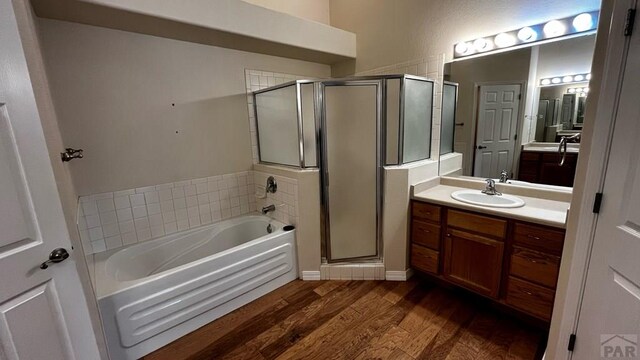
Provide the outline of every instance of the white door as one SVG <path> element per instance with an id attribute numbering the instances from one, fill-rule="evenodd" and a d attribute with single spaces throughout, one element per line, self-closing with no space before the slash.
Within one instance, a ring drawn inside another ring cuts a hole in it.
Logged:
<path id="1" fill-rule="evenodd" d="M 605 177 L 601 210 L 597 220 L 594 242 L 588 270 L 584 296 L 579 315 L 573 359 L 595 359 L 613 357 L 633 359 L 640 358 L 637 345 L 640 334 L 640 155 L 640 101 L 640 35 L 636 28 L 632 37 L 624 71 L 624 78 L 614 125 L 614 131 L 611 151 Z"/>
<path id="2" fill-rule="evenodd" d="M 0 0 L 0 359 L 99 359 L 95 337 L 90 322 L 88 309 L 74 261 L 81 254 L 72 250 L 37 108 L 11 0 Z M 40 265 L 54 248 L 64 248 L 72 255 L 64 261 L 40 270 Z M 15 1 L 16 6 L 24 6 L 22 2 Z"/>
<path id="3" fill-rule="evenodd" d="M 501 170 L 506 170 L 511 173 L 514 156 L 517 128 L 517 121 L 519 110 L 521 86 L 516 84 L 510 85 L 489 85 L 480 87 L 479 104 L 475 149 L 474 176 L 486 178 L 499 178 Z"/>

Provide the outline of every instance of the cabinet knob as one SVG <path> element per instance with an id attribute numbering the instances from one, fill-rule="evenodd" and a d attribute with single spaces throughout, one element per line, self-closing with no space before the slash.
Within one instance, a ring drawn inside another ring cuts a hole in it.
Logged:
<path id="1" fill-rule="evenodd" d="M 451 234 L 449 233 L 446 234 L 447 237 L 451 237 Z"/>

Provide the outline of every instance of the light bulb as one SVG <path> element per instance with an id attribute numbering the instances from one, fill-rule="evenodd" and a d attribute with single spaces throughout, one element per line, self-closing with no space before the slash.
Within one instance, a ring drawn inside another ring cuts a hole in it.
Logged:
<path id="1" fill-rule="evenodd" d="M 592 16 L 588 13 L 584 13 L 575 17 L 572 23 L 573 26 L 576 31 L 580 32 L 590 30 L 593 26 L 593 21 Z"/>
<path id="2" fill-rule="evenodd" d="M 587 74 L 585 78 L 588 80 L 592 79 L 591 78 L 591 74 L 589 74 L 591 73 Z"/>
<path id="3" fill-rule="evenodd" d="M 490 41 L 484 38 L 479 38 L 474 41 L 473 45 L 477 52 L 478 51 L 486 51 L 491 49 L 492 48 L 491 43 Z"/>
<path id="4" fill-rule="evenodd" d="M 573 77 L 571 76 L 565 76 L 562 78 L 562 82 L 567 83 L 572 81 L 573 79 Z"/>
<path id="5" fill-rule="evenodd" d="M 549 85 L 551 84 L 551 80 L 549 79 L 544 79 L 541 81 L 541 85 Z"/>
<path id="6" fill-rule="evenodd" d="M 458 54 L 463 55 L 467 53 L 470 49 L 470 44 L 466 42 L 459 42 L 455 47 L 455 52 Z"/>
<path id="7" fill-rule="evenodd" d="M 555 20 L 552 20 L 545 24 L 543 31 L 546 37 L 550 38 L 552 37 L 556 37 L 564 34 L 566 30 L 566 26 L 559 21 Z"/>
<path id="8" fill-rule="evenodd" d="M 589 92 L 589 88 L 587 87 L 586 87 L 582 89 L 584 91 L 582 92 L 588 93 Z"/>
<path id="9" fill-rule="evenodd" d="M 530 27 L 525 27 L 518 31 L 517 38 L 524 42 L 529 42 L 534 41 L 536 40 L 538 35 L 536 31 Z"/>
<path id="10" fill-rule="evenodd" d="M 576 91 L 576 89 L 574 88 L 569 88 L 568 91 L 568 93 L 575 93 Z"/>
<path id="11" fill-rule="evenodd" d="M 582 81 L 584 80 L 584 76 L 582 75 L 576 75 L 575 77 L 574 75 L 573 81 L 577 82 Z"/>
<path id="12" fill-rule="evenodd" d="M 500 33 L 495 37 L 494 42 L 498 47 L 502 48 L 511 46 L 515 44 L 516 40 L 514 36 L 510 34 L 504 33 Z"/>
<path id="13" fill-rule="evenodd" d="M 554 78 L 550 81 L 554 84 L 557 84 L 561 82 L 561 78 L 557 77 Z"/>

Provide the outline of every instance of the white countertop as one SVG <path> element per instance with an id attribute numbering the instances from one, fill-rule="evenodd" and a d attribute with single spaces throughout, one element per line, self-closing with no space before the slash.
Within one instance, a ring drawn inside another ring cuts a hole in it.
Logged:
<path id="1" fill-rule="evenodd" d="M 570 206 L 570 202 L 552 200 L 516 195 L 525 201 L 525 206 L 518 208 L 496 208 L 472 205 L 455 200 L 451 197 L 451 193 L 460 190 L 469 188 L 446 185 L 437 185 L 428 189 L 416 193 L 411 197 L 416 200 L 426 201 L 450 207 L 474 211 L 481 213 L 515 219 L 560 228 L 565 228 L 566 224 L 567 212 Z"/>

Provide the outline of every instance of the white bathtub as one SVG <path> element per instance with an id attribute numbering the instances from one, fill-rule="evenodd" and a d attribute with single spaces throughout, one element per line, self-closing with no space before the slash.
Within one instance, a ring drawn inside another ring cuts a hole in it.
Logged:
<path id="1" fill-rule="evenodd" d="M 284 231 L 283 224 L 263 216 L 249 215 L 172 235 L 109 252 L 96 254 L 95 270 L 96 290 L 111 359 L 137 359 L 271 291 L 297 278 L 297 270 L 295 244 L 295 231 Z M 270 222 L 275 230 L 271 233 L 267 233 L 267 227 Z"/>

